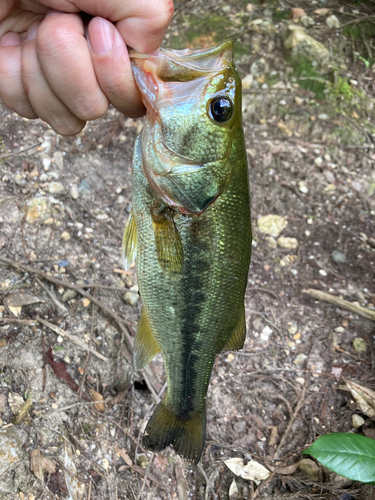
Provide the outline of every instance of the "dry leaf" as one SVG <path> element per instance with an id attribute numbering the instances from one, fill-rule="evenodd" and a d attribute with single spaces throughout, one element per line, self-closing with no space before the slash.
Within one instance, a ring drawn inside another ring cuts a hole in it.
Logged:
<path id="1" fill-rule="evenodd" d="M 40 449 L 36 449 L 31 451 L 31 455 L 30 468 L 33 473 L 34 471 L 34 475 L 43 483 L 44 481 L 44 477 L 42 463 L 42 459 L 40 451 Z"/>
<path id="2" fill-rule="evenodd" d="M 371 418 L 375 418 L 375 392 L 368 388 L 354 382 L 349 381 L 343 377 L 343 379 L 347 385 L 353 397 L 357 403 L 363 413 L 367 415 Z"/>
<path id="3" fill-rule="evenodd" d="M 89 388 L 89 391 L 93 400 L 95 403 L 95 407 L 98 411 L 103 412 L 105 411 L 105 405 L 103 400 L 103 396 L 99 393 L 93 389 Z"/>
<path id="4" fill-rule="evenodd" d="M 278 468 L 273 472 L 284 475 L 288 475 L 292 474 L 296 471 L 298 467 L 300 462 L 297 462 L 297 463 L 287 466 Z"/>
<path id="5" fill-rule="evenodd" d="M 56 473 L 56 466 L 54 462 L 49 458 L 42 456 L 42 468 L 48 473 L 52 474 Z"/>
<path id="6" fill-rule="evenodd" d="M 234 478 L 230 486 L 229 491 L 229 496 L 230 500 L 239 498 L 238 497 L 238 494 L 239 492 L 237 484 Z"/>
<path id="7" fill-rule="evenodd" d="M 330 9 L 326 8 L 319 8 L 315 10 L 314 13 L 319 15 L 322 16 L 323 16 L 329 13 L 330 11 Z"/>
<path id="8" fill-rule="evenodd" d="M 20 307 L 18 307 L 8 306 L 9 309 L 14 316 L 19 317 L 20 317 L 22 309 L 21 305 Z"/>
<path id="9" fill-rule="evenodd" d="M 306 12 L 301 8 L 292 8 L 291 11 L 291 17 L 292 19 L 296 19 L 306 15 Z"/>
<path id="10" fill-rule="evenodd" d="M 8 402 L 9 406 L 14 414 L 18 414 L 25 403 L 25 401 L 22 396 L 16 393 L 9 393 L 8 398 Z"/>
<path id="11" fill-rule="evenodd" d="M 0 348 L 4 347 L 8 344 L 7 343 L 6 339 L 0 339 Z"/>
<path id="12" fill-rule="evenodd" d="M 227 466 L 234 474 L 239 476 L 244 479 L 250 480 L 259 481 L 266 479 L 270 476 L 270 472 L 264 466 L 253 460 L 251 460 L 245 465 L 242 458 L 232 458 L 227 460 L 224 460 L 224 462 Z"/>
<path id="13" fill-rule="evenodd" d="M 20 307 L 40 302 L 44 302 L 44 300 L 37 297 L 26 292 L 15 292 L 17 293 L 9 294 L 6 299 L 6 302 L 9 308 L 12 307 Z"/>
<path id="14" fill-rule="evenodd" d="M 120 448 L 122 449 L 117 449 L 117 451 L 119 454 L 124 460 L 127 465 L 131 467 L 133 466 L 133 464 L 132 460 L 125 450 L 124 448 Z"/>
<path id="15" fill-rule="evenodd" d="M 19 412 L 19 414 L 15 416 L 14 423 L 17 425 L 21 423 L 23 421 L 28 424 L 31 424 L 31 418 L 28 412 L 31 408 L 33 406 L 32 399 L 28 398 L 26 401 L 23 405 Z"/>

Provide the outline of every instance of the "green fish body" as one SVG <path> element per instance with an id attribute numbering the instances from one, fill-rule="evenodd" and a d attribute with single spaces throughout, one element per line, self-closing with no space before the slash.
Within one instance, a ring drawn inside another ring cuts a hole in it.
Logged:
<path id="1" fill-rule="evenodd" d="M 167 375 L 168 390 L 147 425 L 143 442 L 148 449 L 159 451 L 172 444 L 177 453 L 195 462 L 199 461 L 204 445 L 206 418 L 206 395 L 215 356 L 224 349 L 241 349 L 246 335 L 244 301 L 251 250 L 251 232 L 248 172 L 241 118 L 241 82 L 232 61 L 232 42 L 226 42 L 220 47 L 202 51 L 186 51 L 160 50 L 150 55 L 132 54 L 132 61 L 135 77 L 147 108 L 146 123 L 136 142 L 133 163 L 133 208 L 124 232 L 124 263 L 126 268 L 135 258 L 139 287 L 143 306 L 134 345 L 134 366 L 140 370 L 161 350 Z"/>

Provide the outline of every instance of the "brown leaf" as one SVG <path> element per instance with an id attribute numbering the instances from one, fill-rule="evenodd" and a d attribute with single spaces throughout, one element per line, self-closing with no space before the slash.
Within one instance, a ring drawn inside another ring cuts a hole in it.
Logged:
<path id="1" fill-rule="evenodd" d="M 291 17 L 292 19 L 296 19 L 306 15 L 306 12 L 301 8 L 292 8 L 291 11 Z"/>
<path id="2" fill-rule="evenodd" d="M 58 362 L 54 360 L 53 355 L 52 349 L 50 346 L 47 356 L 47 360 L 53 370 L 53 371 L 58 378 L 63 380 L 67 382 L 70 387 L 76 392 L 78 391 L 79 387 L 69 373 L 67 372 L 66 365 L 63 361 Z"/>
<path id="3" fill-rule="evenodd" d="M 159 453 L 154 459 L 153 464 L 157 467 L 163 472 L 165 471 L 166 467 L 168 464 L 168 458 L 166 457 L 161 453 Z"/>
<path id="4" fill-rule="evenodd" d="M 288 466 L 277 468 L 274 472 L 279 474 L 286 475 L 290 475 L 294 473 L 297 469 L 299 465 L 300 461 L 296 463 Z"/>
<path id="5" fill-rule="evenodd" d="M 103 412 L 105 411 L 105 405 L 103 400 L 103 396 L 92 388 L 89 388 L 89 391 L 93 400 L 95 403 L 95 407 L 98 411 Z"/>
<path id="6" fill-rule="evenodd" d="M 56 471 L 56 466 L 54 462 L 49 458 L 42 456 L 42 466 L 43 470 L 51 474 L 54 474 Z"/>
<path id="7" fill-rule="evenodd" d="M 372 390 L 357 383 L 348 380 L 343 377 L 343 379 L 347 385 L 353 397 L 357 403 L 363 413 L 367 415 L 371 418 L 375 418 L 375 392 Z"/>
<path id="8" fill-rule="evenodd" d="M 315 10 L 314 13 L 319 15 L 323 16 L 329 13 L 330 11 L 330 9 L 326 8 L 319 8 Z"/>
<path id="9" fill-rule="evenodd" d="M 118 454 L 122 457 L 127 465 L 131 467 L 133 466 L 133 464 L 132 460 L 125 450 L 124 448 L 120 448 L 122 449 L 117 449 Z"/>
<path id="10" fill-rule="evenodd" d="M 31 455 L 30 468 L 33 473 L 34 471 L 34 474 L 43 484 L 44 480 L 44 476 L 43 472 L 42 459 L 40 451 L 40 449 L 36 449 L 31 451 Z"/>
<path id="11" fill-rule="evenodd" d="M 7 302 L 8 307 L 20 307 L 40 302 L 44 302 L 44 300 L 37 297 L 26 292 L 25 292 L 19 291 L 21 292 L 16 292 L 8 295 L 6 299 L 6 304 Z"/>
<path id="12" fill-rule="evenodd" d="M 370 438 L 375 439 L 375 428 L 364 429 L 364 434 L 365 436 Z"/>

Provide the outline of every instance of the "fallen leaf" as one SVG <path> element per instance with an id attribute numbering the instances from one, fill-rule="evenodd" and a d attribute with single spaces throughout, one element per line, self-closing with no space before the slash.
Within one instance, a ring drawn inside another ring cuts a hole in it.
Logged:
<path id="1" fill-rule="evenodd" d="M 42 459 L 40 451 L 40 449 L 35 449 L 31 451 L 31 455 L 30 468 L 33 473 L 34 471 L 34 474 L 43 484 L 44 480 L 44 476 L 43 472 Z"/>
<path id="2" fill-rule="evenodd" d="M 103 400 L 103 396 L 92 388 L 89 388 L 89 391 L 93 400 L 95 403 L 95 407 L 98 411 L 103 412 L 105 411 L 105 405 Z"/>
<path id="3" fill-rule="evenodd" d="M 166 457 L 161 453 L 159 453 L 154 459 L 153 464 L 157 467 L 163 472 L 165 471 L 166 467 L 168 464 L 168 458 Z"/>
<path id="4" fill-rule="evenodd" d="M 20 317 L 22 309 L 21 305 L 20 307 L 18 307 L 8 306 L 9 309 L 14 316 L 19 317 Z"/>
<path id="5" fill-rule="evenodd" d="M 288 475 L 292 474 L 296 471 L 298 467 L 300 462 L 297 462 L 297 463 L 287 466 L 278 468 L 273 472 L 284 475 Z"/>
<path id="6" fill-rule="evenodd" d="M 372 390 L 357 383 L 348 380 L 343 377 L 343 379 L 347 385 L 353 397 L 357 403 L 363 413 L 367 415 L 371 418 L 375 418 L 375 391 Z"/>
<path id="7" fill-rule="evenodd" d="M 10 408 L 15 415 L 19 413 L 25 402 L 25 401 L 22 396 L 16 393 L 9 393 L 8 398 L 8 403 Z"/>
<path id="8" fill-rule="evenodd" d="M 54 462 L 49 458 L 42 456 L 42 464 L 43 470 L 50 474 L 54 474 L 56 471 L 56 466 Z"/>
<path id="9" fill-rule="evenodd" d="M 296 19 L 306 15 L 306 12 L 301 8 L 292 8 L 291 11 L 291 17 L 292 19 Z"/>
<path id="10" fill-rule="evenodd" d="M 244 479 L 258 481 L 265 480 L 270 476 L 270 472 L 264 466 L 253 460 L 251 460 L 245 465 L 242 458 L 230 458 L 232 459 L 224 460 L 224 462 L 227 466 L 234 474 L 239 476 Z"/>
<path id="11" fill-rule="evenodd" d="M 132 460 L 125 450 L 124 448 L 120 448 L 122 449 L 117 449 L 118 454 L 122 457 L 127 465 L 131 467 L 133 466 L 133 464 Z"/>
<path id="12" fill-rule="evenodd" d="M 20 307 L 40 302 L 44 302 L 44 300 L 37 297 L 26 292 L 17 292 L 15 293 L 7 295 L 6 302 L 9 308 L 10 307 Z"/>
<path id="13" fill-rule="evenodd" d="M 322 16 L 323 16 L 329 13 L 330 11 L 330 9 L 326 8 L 319 8 L 315 10 L 314 13 L 319 15 Z"/>
<path id="14" fill-rule="evenodd" d="M 58 378 L 63 380 L 67 382 L 70 387 L 77 393 L 79 387 L 69 373 L 67 372 L 66 365 L 63 361 L 58 362 L 54 360 L 52 348 L 50 346 L 47 356 L 47 360 L 51 367 L 52 367 L 53 371 Z"/>
<path id="15" fill-rule="evenodd" d="M 31 424 L 31 419 L 29 413 L 28 413 L 31 408 L 33 405 L 32 399 L 28 398 L 26 401 L 23 405 L 19 412 L 16 416 L 13 422 L 17 425 L 21 423 L 23 421 L 28 424 Z"/>

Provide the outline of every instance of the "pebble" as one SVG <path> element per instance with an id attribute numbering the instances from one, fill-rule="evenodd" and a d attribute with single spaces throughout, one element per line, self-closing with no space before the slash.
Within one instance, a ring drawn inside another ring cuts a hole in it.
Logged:
<path id="1" fill-rule="evenodd" d="M 299 191 L 305 194 L 309 191 L 307 186 L 305 182 L 303 181 L 299 181 L 298 185 L 299 187 Z"/>
<path id="2" fill-rule="evenodd" d="M 26 218 L 26 222 L 30 223 L 34 223 L 36 219 L 45 217 L 50 214 L 50 208 L 48 203 L 45 197 L 35 197 L 28 200 L 26 206 L 27 211 Z"/>
<path id="3" fill-rule="evenodd" d="M 58 151 L 56 151 L 53 156 L 54 162 L 57 167 L 62 170 L 64 165 L 64 156 L 62 152 Z"/>
<path id="4" fill-rule="evenodd" d="M 77 296 L 77 292 L 76 291 L 72 289 L 68 289 L 64 294 L 62 297 L 62 301 L 65 302 L 74 298 Z"/>
<path id="5" fill-rule="evenodd" d="M 84 180 L 83 180 L 78 187 L 78 189 L 79 195 L 84 196 L 86 196 L 90 194 L 91 190 L 89 184 Z"/>
<path id="6" fill-rule="evenodd" d="M 87 299 L 86 297 L 82 299 L 82 303 L 84 307 L 88 307 L 91 302 L 88 298 Z"/>
<path id="7" fill-rule="evenodd" d="M 253 4 L 249 3 L 250 4 L 247 4 L 245 9 L 246 9 L 247 12 L 251 13 L 255 10 L 255 6 Z"/>
<path id="8" fill-rule="evenodd" d="M 48 186 L 48 190 L 50 194 L 55 194 L 62 193 L 65 189 L 63 185 L 61 183 L 57 182 L 50 182 Z"/>
<path id="9" fill-rule="evenodd" d="M 334 250 L 331 255 L 331 257 L 334 262 L 338 264 L 341 264 L 346 262 L 346 255 L 340 251 Z"/>
<path id="10" fill-rule="evenodd" d="M 45 171 L 48 171 L 52 161 L 53 160 L 49 157 L 44 157 L 42 161 L 43 167 Z"/>
<path id="11" fill-rule="evenodd" d="M 295 238 L 289 237 L 285 237 L 281 236 L 277 239 L 277 243 L 281 248 L 290 249 L 294 249 L 298 248 L 298 240 Z"/>
<path id="12" fill-rule="evenodd" d="M 296 334 L 298 330 L 298 329 L 297 325 L 293 324 L 288 328 L 288 332 L 292 335 Z"/>
<path id="13" fill-rule="evenodd" d="M 273 331 L 268 325 L 266 326 L 265 326 L 260 334 L 260 339 L 265 342 L 267 342 L 269 341 L 269 337 L 273 332 Z"/>
<path id="14" fill-rule="evenodd" d="M 318 466 L 313 460 L 309 459 L 302 459 L 298 467 L 302 474 L 306 476 L 310 477 L 314 479 L 319 479 L 320 474 L 319 473 L 319 468 Z"/>
<path id="15" fill-rule="evenodd" d="M 365 421 L 363 417 L 357 414 L 353 414 L 352 417 L 352 426 L 357 429 L 363 425 L 364 425 Z"/>
<path id="16" fill-rule="evenodd" d="M 321 120 L 328 120 L 329 118 L 329 117 L 326 113 L 322 113 L 318 115 L 318 118 Z"/>
<path id="17" fill-rule="evenodd" d="M 314 19 L 309 16 L 305 15 L 300 17 L 300 21 L 303 25 L 303 26 L 307 28 L 313 26 L 315 23 Z"/>
<path id="18" fill-rule="evenodd" d="M 70 191 L 70 195 L 72 199 L 77 200 L 79 196 L 78 186 L 74 184 L 73 186 L 72 184 Z"/>
<path id="19" fill-rule="evenodd" d="M 365 342 L 363 338 L 359 337 L 356 337 L 353 341 L 353 347 L 355 351 L 355 352 L 360 353 L 366 352 L 367 348 L 366 342 Z"/>
<path id="20" fill-rule="evenodd" d="M 116 202 L 119 204 L 123 204 L 125 201 L 125 197 L 121 195 L 119 196 L 118 197 Z"/>
<path id="21" fill-rule="evenodd" d="M 325 270 L 321 269 L 320 268 L 319 273 L 320 275 L 325 277 L 326 275 L 327 277 L 327 272 Z"/>
<path id="22" fill-rule="evenodd" d="M 297 105 L 302 105 L 303 103 L 303 99 L 297 96 L 296 95 L 295 99 L 294 99 Z"/>
<path id="23" fill-rule="evenodd" d="M 249 74 L 242 79 L 242 88 L 244 89 L 248 89 L 252 86 L 253 82 L 253 75 Z"/>
<path id="24" fill-rule="evenodd" d="M 275 239 L 276 238 L 270 237 L 266 237 L 266 241 L 267 245 L 269 248 L 273 248 L 273 249 L 277 248 L 277 243 Z"/>
<path id="25" fill-rule="evenodd" d="M 322 157 L 319 157 L 315 158 L 314 162 L 317 167 L 318 165 L 318 167 L 322 165 L 323 161 L 323 158 Z"/>
<path id="26" fill-rule="evenodd" d="M 267 234 L 274 237 L 278 237 L 281 232 L 287 227 L 288 221 L 283 217 L 276 215 L 272 215 L 270 214 L 265 216 L 259 217 L 257 221 L 257 225 L 260 232 Z"/>
<path id="27" fill-rule="evenodd" d="M 301 353 L 297 355 L 293 361 L 294 364 L 303 364 L 306 359 L 307 359 L 307 355 L 303 353 Z"/>
<path id="28" fill-rule="evenodd" d="M 129 291 L 125 293 L 122 298 L 123 298 L 124 302 L 132 306 L 135 306 L 137 303 L 139 299 L 139 297 L 138 293 L 137 293 Z"/>
<path id="29" fill-rule="evenodd" d="M 340 23 L 338 18 L 334 15 L 331 15 L 326 18 L 326 23 L 328 27 L 338 29 L 340 28 Z"/>
<path id="30" fill-rule="evenodd" d="M 70 238 L 71 238 L 69 233 L 66 231 L 64 231 L 61 235 L 61 239 L 65 240 L 66 241 L 70 240 Z"/>
<path id="31" fill-rule="evenodd" d="M 44 222 L 45 225 L 52 225 L 54 222 L 54 218 L 50 217 L 51 218 L 46 219 Z"/>
<path id="32" fill-rule="evenodd" d="M 0 469 L 0 475 L 6 472 L 11 465 L 19 461 L 23 458 L 24 454 L 18 435 L 18 433 L 15 427 L 11 426 L 4 429 L 0 429 L 0 448 L 1 452 Z"/>
<path id="33" fill-rule="evenodd" d="M 66 268 L 69 264 L 69 260 L 65 260 L 58 262 L 58 266 L 60 267 L 64 267 Z"/>

